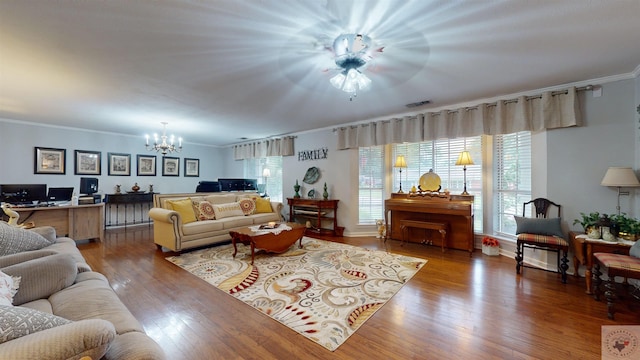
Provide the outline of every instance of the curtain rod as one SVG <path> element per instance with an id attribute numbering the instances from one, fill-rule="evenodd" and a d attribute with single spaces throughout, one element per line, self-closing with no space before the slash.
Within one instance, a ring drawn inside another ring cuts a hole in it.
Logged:
<path id="1" fill-rule="evenodd" d="M 576 87 L 577 92 L 597 90 L 601 85 L 587 85 L 580 87 Z M 453 110 L 448 110 L 449 114 L 458 112 L 462 109 L 467 111 L 474 110 L 478 110 L 478 105 Z M 339 127 L 333 129 L 333 133 L 341 129 L 351 128 L 355 128 L 359 126 L 370 124 L 371 123 L 363 123 L 354 125 Z M 552 96 L 563 95 L 568 94 L 568 89 L 550 92 Z M 542 98 L 542 94 L 537 94 L 539 95 L 535 95 L 524 97 L 528 101 Z M 505 104 L 516 103 L 518 102 L 518 98 L 514 99 L 502 100 Z M 380 120 L 373 123 L 387 123 L 393 120 Z M 488 107 L 493 107 L 497 106 L 497 101 L 492 103 L 487 104 Z M 440 116 L 439 112 L 434 112 L 432 116 Z"/>

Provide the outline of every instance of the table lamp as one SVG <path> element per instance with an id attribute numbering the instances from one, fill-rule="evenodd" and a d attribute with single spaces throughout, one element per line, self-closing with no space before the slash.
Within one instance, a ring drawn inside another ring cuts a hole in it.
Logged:
<path id="1" fill-rule="evenodd" d="M 474 163 L 472 159 L 471 158 L 469 151 L 466 150 L 461 152 L 458 159 L 455 164 L 456 165 L 462 165 L 463 167 L 464 179 L 464 189 L 462 193 L 462 195 L 470 195 L 467 191 L 466 172 L 466 166 L 469 165 L 474 165 Z"/>
<path id="2" fill-rule="evenodd" d="M 407 168 L 407 163 L 406 165 L 405 157 L 402 155 L 398 155 L 396 159 L 394 167 L 399 168 L 400 176 L 400 187 L 398 193 L 403 193 L 402 186 L 401 178 L 402 176 L 402 168 Z"/>
<path id="3" fill-rule="evenodd" d="M 640 183 L 633 170 L 631 167 L 609 167 L 604 177 L 601 182 L 601 186 L 616 187 L 617 189 L 617 214 L 620 215 L 620 195 L 630 195 L 629 191 L 622 192 L 621 189 L 623 187 L 636 187 L 640 186 Z"/>
<path id="4" fill-rule="evenodd" d="M 267 197 L 267 178 L 271 177 L 270 176 L 270 169 L 268 168 L 264 168 L 262 174 L 264 178 L 264 193 L 263 197 Z"/>

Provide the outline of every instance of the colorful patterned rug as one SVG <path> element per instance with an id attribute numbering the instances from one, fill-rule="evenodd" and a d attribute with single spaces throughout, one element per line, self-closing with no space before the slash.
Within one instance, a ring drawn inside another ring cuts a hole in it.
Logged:
<path id="1" fill-rule="evenodd" d="M 283 254 L 256 253 L 254 265 L 250 265 L 250 247 L 239 244 L 236 258 L 231 257 L 234 250 L 231 244 L 204 249 L 165 258 L 170 261 L 283 324 L 332 351 L 336 349 L 395 294 L 418 271 L 426 264 L 427 260 L 356 247 L 348 245 L 304 237 L 302 250 L 298 246 L 298 242 Z"/>

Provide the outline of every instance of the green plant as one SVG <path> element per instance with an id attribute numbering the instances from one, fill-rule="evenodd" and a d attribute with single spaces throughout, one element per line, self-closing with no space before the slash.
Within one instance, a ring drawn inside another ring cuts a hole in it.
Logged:
<path id="1" fill-rule="evenodd" d="M 612 215 L 611 218 L 615 223 L 617 227 L 619 233 L 632 234 L 640 234 L 640 221 L 626 215 L 626 213 L 622 213 L 618 215 Z"/>
<path id="2" fill-rule="evenodd" d="M 588 215 L 580 211 L 581 219 L 575 219 L 573 223 L 573 225 L 580 224 L 587 233 L 588 229 L 589 228 L 593 226 L 596 226 L 600 218 L 600 213 L 598 212 L 592 212 L 588 214 Z"/>

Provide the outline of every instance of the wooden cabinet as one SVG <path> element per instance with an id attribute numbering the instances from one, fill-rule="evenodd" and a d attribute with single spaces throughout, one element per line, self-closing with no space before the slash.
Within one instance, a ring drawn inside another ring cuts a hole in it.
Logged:
<path id="1" fill-rule="evenodd" d="M 307 233 L 315 233 L 337 235 L 342 233 L 337 224 L 337 209 L 339 200 L 331 199 L 323 200 L 317 199 L 287 198 L 289 209 L 289 222 L 310 223 L 311 227 L 307 227 Z"/>
<path id="2" fill-rule="evenodd" d="M 57 236 L 67 236 L 75 240 L 83 240 L 94 239 L 99 241 L 103 241 L 104 229 L 103 221 L 104 217 L 104 203 L 96 204 L 72 206 L 57 206 L 43 207 L 23 208 L 15 207 L 11 209 L 15 211 L 20 215 L 19 222 L 34 222 L 36 226 L 51 226 L 55 228 Z"/>

